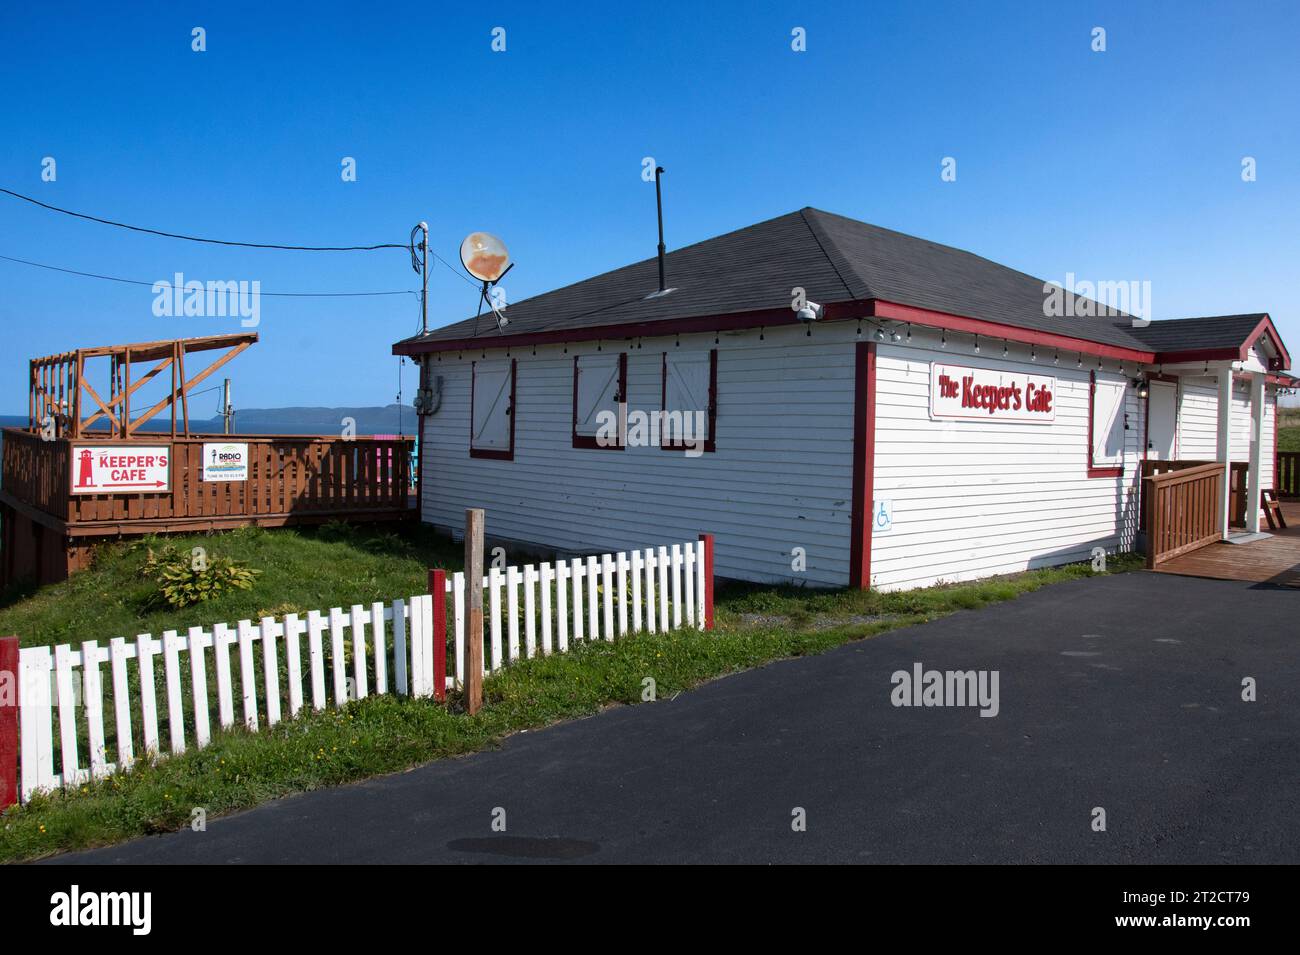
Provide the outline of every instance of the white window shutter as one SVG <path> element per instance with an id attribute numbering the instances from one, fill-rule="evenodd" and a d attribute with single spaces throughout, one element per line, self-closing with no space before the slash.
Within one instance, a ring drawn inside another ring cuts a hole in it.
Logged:
<path id="1" fill-rule="evenodd" d="M 475 361 L 473 372 L 473 414 L 471 448 L 475 450 L 492 450 L 505 451 L 510 449 L 510 427 L 512 379 L 511 362 L 507 361 Z"/>
<path id="2" fill-rule="evenodd" d="M 1126 384 L 1119 382 L 1097 380 L 1095 384 L 1092 425 L 1092 462 L 1094 466 L 1121 466 L 1123 461 L 1125 438 L 1123 407 L 1126 391 Z"/>
<path id="3" fill-rule="evenodd" d="M 669 353 L 666 359 L 665 411 L 700 412 L 707 414 L 709 405 L 710 371 L 710 357 L 708 353 L 676 355 Z"/>
<path id="4" fill-rule="evenodd" d="M 618 354 L 610 355 L 584 355 L 579 357 L 577 364 L 575 429 L 578 435 L 591 437 L 596 435 L 600 427 L 600 413 L 606 410 L 618 415 L 618 393 L 620 382 L 620 359 Z"/>

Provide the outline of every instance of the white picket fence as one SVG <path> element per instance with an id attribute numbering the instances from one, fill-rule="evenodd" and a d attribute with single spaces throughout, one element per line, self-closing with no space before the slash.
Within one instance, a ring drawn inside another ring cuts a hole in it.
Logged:
<path id="1" fill-rule="evenodd" d="M 134 764 L 137 744 L 150 755 L 164 753 L 160 722 L 165 720 L 168 753 L 209 744 L 214 716 L 220 729 L 235 726 L 237 700 L 243 725 L 254 731 L 298 715 L 307 704 L 317 711 L 375 694 L 435 696 L 438 639 L 454 648 L 445 663 L 444 688 L 459 686 L 464 675 L 467 605 L 464 573 L 445 576 L 443 600 L 436 602 L 432 594 L 320 612 L 202 627 L 124 639 L 24 648 L 19 651 L 20 797 L 109 776 Z M 704 628 L 706 612 L 705 543 L 698 541 L 665 547 L 490 570 L 481 582 L 485 592 L 484 672 L 489 673 L 519 659 L 567 651 L 573 644 L 637 632 L 666 632 L 685 627 Z M 113 738 L 105 737 L 110 708 Z M 442 620 L 434 610 L 446 602 Z"/>

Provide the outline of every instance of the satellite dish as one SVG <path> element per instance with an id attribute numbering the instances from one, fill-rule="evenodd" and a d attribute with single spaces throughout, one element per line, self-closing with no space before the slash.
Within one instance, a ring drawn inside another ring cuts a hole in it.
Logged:
<path id="1" fill-rule="evenodd" d="M 484 232 L 473 232 L 464 239 L 460 247 L 460 256 L 463 266 L 470 275 L 485 283 L 494 283 L 500 279 L 511 265 L 508 251 L 504 243 L 494 235 Z"/>

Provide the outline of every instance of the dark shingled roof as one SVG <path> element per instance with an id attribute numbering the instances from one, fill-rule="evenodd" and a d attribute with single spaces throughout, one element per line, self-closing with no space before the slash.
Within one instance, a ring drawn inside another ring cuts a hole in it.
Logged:
<path id="1" fill-rule="evenodd" d="M 1267 315 L 1263 313 L 1198 317 L 1155 322 L 1144 328 L 1130 328 L 1128 333 L 1141 340 L 1150 350 L 1161 351 L 1225 348 L 1234 348 L 1241 345 Z"/>
<path id="2" fill-rule="evenodd" d="M 1044 315 L 1044 281 L 964 251 L 809 207 L 667 253 L 666 276 L 671 294 L 647 299 L 658 287 L 657 259 L 651 258 L 509 305 L 507 337 L 790 308 L 792 287 L 803 287 L 809 300 L 825 305 L 874 299 L 1141 351 L 1239 345 L 1250 330 L 1244 316 L 1153 323 L 1142 330 L 1130 327 L 1129 315 L 1091 303 L 1095 318 Z M 398 347 L 468 338 L 476 334 L 497 336 L 492 316 L 468 319 L 402 341 Z"/>

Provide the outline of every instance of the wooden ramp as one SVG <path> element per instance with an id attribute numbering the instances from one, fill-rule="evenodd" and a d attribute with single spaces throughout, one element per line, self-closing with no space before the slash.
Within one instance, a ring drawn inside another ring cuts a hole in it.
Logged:
<path id="1" fill-rule="evenodd" d="M 1216 579 L 1245 581 L 1300 589 L 1300 502 L 1284 501 L 1281 508 L 1289 526 L 1285 530 L 1271 531 L 1272 537 L 1244 544 L 1217 542 L 1184 555 L 1161 562 L 1154 568 L 1155 572 Z"/>

